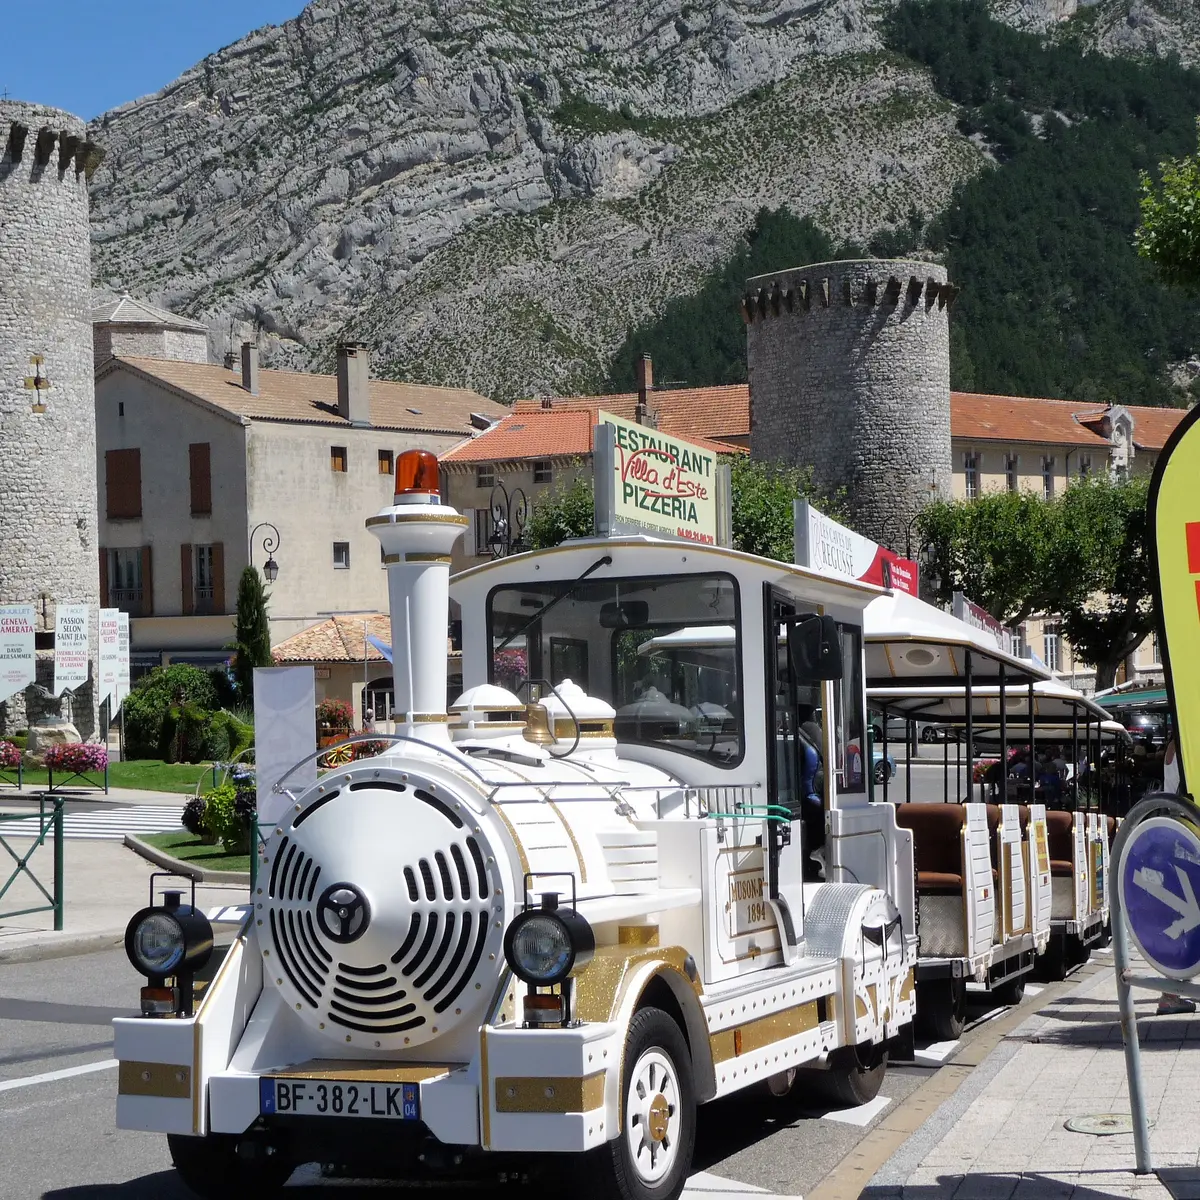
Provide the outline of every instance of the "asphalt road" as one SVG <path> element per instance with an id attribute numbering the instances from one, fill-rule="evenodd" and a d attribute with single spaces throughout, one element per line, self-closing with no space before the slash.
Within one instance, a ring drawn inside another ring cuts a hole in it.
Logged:
<path id="1" fill-rule="evenodd" d="M 175 1178 L 162 1137 L 118 1130 L 114 1126 L 115 1067 L 110 1066 L 113 1016 L 127 1014 L 140 983 L 119 951 L 0 967 L 0 1197 L 7 1200 L 186 1200 L 190 1195 Z M 805 1113 L 743 1098 L 718 1102 L 701 1109 L 695 1168 L 784 1196 L 802 1196 L 823 1179 L 864 1136 L 873 1122 L 857 1125 L 823 1117 L 820 1109 Z M 379 1195 L 380 1188 L 321 1183 L 312 1168 L 300 1171 L 287 1192 L 297 1197 Z M 902 1105 L 934 1067 L 891 1066 L 881 1092 L 893 1106 Z M 480 1197 L 480 1190 L 438 1190 L 438 1194 Z M 96 1067 L 84 1073 L 54 1076 L 77 1067 Z"/>

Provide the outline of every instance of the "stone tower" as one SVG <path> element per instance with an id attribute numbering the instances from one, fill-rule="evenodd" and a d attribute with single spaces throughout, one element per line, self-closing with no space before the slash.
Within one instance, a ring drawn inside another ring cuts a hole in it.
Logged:
<path id="1" fill-rule="evenodd" d="M 948 310 L 957 292 L 940 266 L 920 261 L 858 260 L 817 264 L 750 279 L 741 306 L 747 327 L 752 457 L 812 467 L 816 484 L 827 490 L 846 487 L 854 529 L 903 553 L 912 517 L 933 499 L 950 497 L 952 477 L 950 414 Z"/>
<path id="2" fill-rule="evenodd" d="M 34 603 L 36 612 L 38 656 L 37 684 L 51 688 L 53 635 L 57 603 L 87 603 L 91 608 L 93 678 L 99 589 L 93 351 L 90 312 L 90 253 L 87 181 L 102 157 L 79 118 L 58 109 L 0 99 L 0 603 Z M 35 686 L 0 705 L 0 733 L 10 732 L 60 708 Z M 96 732 L 95 686 L 92 681 L 76 692 L 69 712 L 85 739 Z M 48 386 L 26 387 L 29 378 L 48 380 Z"/>

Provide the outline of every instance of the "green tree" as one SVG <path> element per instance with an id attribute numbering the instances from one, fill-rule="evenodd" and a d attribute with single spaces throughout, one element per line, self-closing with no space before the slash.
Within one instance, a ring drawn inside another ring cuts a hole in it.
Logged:
<path id="1" fill-rule="evenodd" d="M 267 609 L 268 597 L 257 569 L 248 565 L 242 572 L 238 588 L 234 675 L 239 695 L 243 703 L 250 704 L 253 698 L 253 668 L 272 665 Z"/>
<path id="2" fill-rule="evenodd" d="M 1031 492 L 990 492 L 970 501 L 938 501 L 923 510 L 917 523 L 923 542 L 932 548 L 941 584 L 938 599 L 947 602 L 954 591 L 961 591 L 1005 624 L 1018 624 L 1036 612 L 1059 611 L 1075 577 L 1055 561 L 1055 524 L 1053 507 Z"/>
<path id="3" fill-rule="evenodd" d="M 1153 589 L 1153 561 L 1149 546 L 1148 477 L 1135 477 L 1119 483 L 1104 475 L 1080 481 L 1068 488 L 1060 503 L 1060 551 L 1063 563 L 1075 564 L 1090 586 L 1090 595 L 1082 602 L 1063 609 L 1063 632 L 1080 657 L 1096 666 L 1096 689 L 1112 687 L 1119 664 L 1154 630 Z"/>
<path id="4" fill-rule="evenodd" d="M 542 495 L 535 502 L 529 522 L 531 544 L 534 549 L 542 549 L 554 546 L 567 539 L 592 536 L 594 528 L 594 496 L 591 472 L 580 473 L 569 485 L 557 485 L 553 491 Z"/>
<path id="5" fill-rule="evenodd" d="M 1156 186 L 1148 172 L 1141 172 L 1141 222 L 1135 237 L 1135 244 L 1140 255 L 1154 263 L 1164 280 L 1169 283 L 1194 289 L 1200 288 L 1200 150 L 1195 154 L 1160 162 L 1161 186 Z"/>
<path id="6" fill-rule="evenodd" d="M 814 485 L 812 469 L 795 467 L 776 462 L 754 460 L 744 455 L 731 459 L 733 545 L 736 549 L 785 562 L 792 562 L 794 554 L 794 527 L 793 504 L 796 499 L 807 499 L 834 519 L 845 519 L 844 491 L 829 496 Z"/>
<path id="7" fill-rule="evenodd" d="M 1032 493 L 993 492 L 969 501 L 938 502 L 923 511 L 918 522 L 922 537 L 933 549 L 940 581 L 939 600 L 948 600 L 954 591 L 962 591 L 1005 623 L 1014 625 L 1037 613 L 1060 614 L 1065 635 L 1081 659 L 1096 665 L 1098 689 L 1111 686 L 1119 664 L 1153 628 L 1151 570 L 1146 509 L 1148 481 L 1142 477 L 1116 481 L 1105 474 L 1075 481 L 1057 500 L 1047 501 Z"/>

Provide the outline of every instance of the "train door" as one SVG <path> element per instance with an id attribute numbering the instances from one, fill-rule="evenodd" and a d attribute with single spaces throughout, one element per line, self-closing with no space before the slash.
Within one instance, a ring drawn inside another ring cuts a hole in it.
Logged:
<path id="1" fill-rule="evenodd" d="M 842 676 L 841 649 L 833 622 L 782 593 L 768 587 L 766 599 L 766 725 L 769 804 L 769 874 L 770 898 L 779 906 L 787 938 L 795 945 L 802 923 L 803 883 L 823 879 L 827 808 L 832 781 L 826 765 L 827 738 L 823 680 Z"/>

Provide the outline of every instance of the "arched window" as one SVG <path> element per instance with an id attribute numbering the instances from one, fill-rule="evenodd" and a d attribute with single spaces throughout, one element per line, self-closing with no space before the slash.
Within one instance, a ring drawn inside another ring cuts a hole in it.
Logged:
<path id="1" fill-rule="evenodd" d="M 365 723 L 367 710 L 372 711 L 374 721 L 390 720 L 395 704 L 393 677 L 387 676 L 370 681 L 363 690 L 363 718 Z"/>

